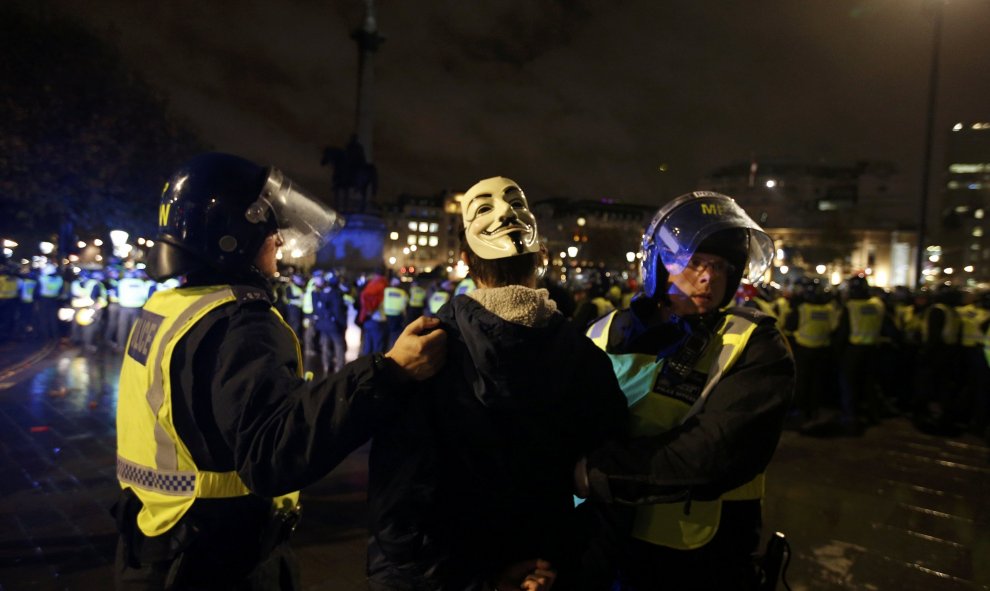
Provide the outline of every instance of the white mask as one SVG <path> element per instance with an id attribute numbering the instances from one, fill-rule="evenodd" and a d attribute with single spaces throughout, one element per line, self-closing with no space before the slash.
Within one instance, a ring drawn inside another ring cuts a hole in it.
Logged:
<path id="1" fill-rule="evenodd" d="M 480 181 L 470 188 L 461 198 L 462 216 L 468 245 L 475 254 L 484 259 L 496 259 L 537 252 L 540 248 L 535 217 L 529 209 L 523 190 L 513 181 L 503 177 L 494 177 Z"/>

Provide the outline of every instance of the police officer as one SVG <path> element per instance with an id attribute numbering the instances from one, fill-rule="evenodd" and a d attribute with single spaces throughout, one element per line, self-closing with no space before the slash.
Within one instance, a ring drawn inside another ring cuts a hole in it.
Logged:
<path id="1" fill-rule="evenodd" d="M 54 339 L 60 336 L 58 313 L 61 303 L 64 281 L 55 266 L 49 264 L 44 267 L 39 277 L 38 300 L 38 330 L 42 339 Z"/>
<path id="2" fill-rule="evenodd" d="M 465 276 L 456 286 L 453 294 L 455 297 L 459 295 L 465 295 L 474 291 L 477 287 L 473 278 L 469 276 Z"/>
<path id="3" fill-rule="evenodd" d="M 860 435 L 867 424 L 875 422 L 881 417 L 885 403 L 879 390 L 879 359 L 881 335 L 890 333 L 894 322 L 886 316 L 886 310 L 882 301 L 871 297 L 868 283 L 865 277 L 857 275 L 849 278 L 847 282 L 848 298 L 840 314 L 835 336 L 839 366 L 841 402 L 839 429 L 841 434 Z"/>
<path id="4" fill-rule="evenodd" d="M 431 292 L 427 299 L 427 311 L 429 316 L 436 316 L 442 306 L 446 304 L 450 299 L 451 295 L 451 284 L 449 280 L 439 282 L 435 282 Z"/>
<path id="5" fill-rule="evenodd" d="M 399 278 L 393 278 L 390 282 L 389 286 L 384 288 L 384 298 L 382 304 L 382 308 L 386 318 L 386 322 L 388 330 L 388 346 L 392 345 L 401 333 L 405 324 L 405 319 L 410 297 L 402 288 Z"/>
<path id="6" fill-rule="evenodd" d="M 313 322 L 318 333 L 321 365 L 324 375 L 334 372 L 341 371 L 345 364 L 346 347 L 345 336 L 347 324 L 347 306 L 340 288 L 339 277 L 334 273 L 325 273 L 326 284 L 322 289 L 313 292 Z"/>
<path id="7" fill-rule="evenodd" d="M 8 339 L 13 336 L 17 313 L 19 281 L 13 269 L 4 266 L 0 268 L 0 335 L 0 339 Z"/>
<path id="8" fill-rule="evenodd" d="M 792 297 L 792 310 L 785 324 L 785 329 L 792 332 L 794 340 L 794 353 L 797 370 L 795 396 L 795 411 L 788 418 L 790 425 L 808 434 L 825 434 L 832 422 L 819 414 L 824 404 L 837 402 L 826 398 L 827 394 L 833 390 L 830 386 L 835 383 L 834 365 L 832 361 L 832 335 L 831 306 L 819 279 L 805 277 L 798 281 L 799 288 Z"/>
<path id="9" fill-rule="evenodd" d="M 159 211 L 159 234 L 149 255 L 148 273 L 158 281 L 177 276 L 186 278 L 180 287 L 152 294 L 132 330 L 122 364 L 117 415 L 119 499 L 114 510 L 120 534 L 115 582 L 120 589 L 297 589 L 300 583 L 286 539 L 297 518 L 297 490 L 325 475 L 362 440 L 379 402 L 399 394 L 398 382 L 431 376 L 442 362 L 444 332 L 422 333 L 435 325 L 424 320 L 410 326 L 390 352 L 358 359 L 339 373 L 315 383 L 303 379 L 298 340 L 272 307 L 269 279 L 276 274 L 276 253 L 283 242 L 295 241 L 292 248 L 312 253 L 338 225 L 338 217 L 279 172 L 228 154 L 204 154 L 183 165 L 166 184 Z"/>
<path id="10" fill-rule="evenodd" d="M 142 271 L 136 269 L 126 270 L 124 278 L 120 279 L 117 285 L 119 309 L 114 344 L 115 350 L 119 352 L 126 344 L 128 335 L 142 308 L 148 299 L 151 286 Z"/>
<path id="11" fill-rule="evenodd" d="M 426 288 L 422 286 L 418 280 L 414 280 L 409 289 L 409 299 L 406 317 L 406 324 L 410 323 L 422 315 L 425 309 L 427 292 Z"/>
<path id="12" fill-rule="evenodd" d="M 913 422 L 916 428 L 924 432 L 937 435 L 958 435 L 959 429 L 955 422 L 958 385 L 956 381 L 959 370 L 959 349 L 961 322 L 955 307 L 958 303 L 958 293 L 950 286 L 940 285 L 928 296 L 932 301 L 919 314 L 920 343 L 918 349 L 916 389 L 912 403 Z"/>
<path id="13" fill-rule="evenodd" d="M 18 333 L 23 338 L 37 338 L 39 333 L 37 324 L 36 303 L 38 291 L 38 281 L 34 272 L 30 271 L 24 271 L 20 279 L 19 288 Z"/>
<path id="14" fill-rule="evenodd" d="M 590 492 L 591 500 L 641 505 L 632 510 L 624 539 L 615 548 L 622 589 L 751 589 L 756 585 L 752 557 L 759 545 L 765 470 L 775 450 L 794 388 L 794 363 L 787 344 L 773 318 L 750 308 L 727 307 L 742 276 L 758 279 L 773 259 L 773 240 L 728 196 L 710 192 L 696 192 L 681 196 L 659 209 L 643 235 L 641 276 L 644 297 L 634 299 L 630 309 L 613 312 L 593 324 L 587 335 L 609 354 L 632 413 L 630 442 L 614 442 L 592 453 L 577 468 L 575 475 L 579 493 Z"/>

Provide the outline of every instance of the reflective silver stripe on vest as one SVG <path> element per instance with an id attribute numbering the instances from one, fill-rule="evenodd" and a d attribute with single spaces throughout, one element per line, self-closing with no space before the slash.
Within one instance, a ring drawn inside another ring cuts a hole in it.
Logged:
<path id="1" fill-rule="evenodd" d="M 178 467 L 177 452 L 175 442 L 157 420 L 159 410 L 163 404 L 165 396 L 162 372 L 162 363 L 165 349 L 175 335 L 185 326 L 189 319 L 205 308 L 222 299 L 235 297 L 231 288 L 227 288 L 202 297 L 178 316 L 167 333 L 160 339 L 153 365 L 153 376 L 147 395 L 147 400 L 153 414 L 156 418 L 155 429 L 156 451 L 156 466 L 160 472 L 176 471 Z"/>
<path id="2" fill-rule="evenodd" d="M 723 342 L 722 346 L 708 373 L 708 379 L 698 398 L 679 423 L 683 424 L 701 410 L 709 394 L 722 377 L 724 369 L 735 349 L 736 345 Z M 721 331 L 721 335 L 734 335 L 739 336 L 745 333 L 754 323 L 747 319 L 732 315 L 725 329 Z"/>
<path id="3" fill-rule="evenodd" d="M 117 477 L 122 482 L 135 485 L 143 489 L 176 496 L 194 496 L 196 480 L 196 473 L 170 470 L 155 470 L 129 461 L 117 455 Z"/>

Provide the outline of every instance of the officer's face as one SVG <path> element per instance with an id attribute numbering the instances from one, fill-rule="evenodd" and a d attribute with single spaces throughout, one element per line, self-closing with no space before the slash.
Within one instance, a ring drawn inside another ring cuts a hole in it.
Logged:
<path id="1" fill-rule="evenodd" d="M 720 256 L 702 253 L 696 253 L 681 273 L 669 276 L 667 292 L 672 305 L 672 311 L 679 316 L 683 316 L 704 314 L 716 310 L 724 298 L 726 292 L 728 276 L 733 270 L 727 260 Z"/>
<path id="2" fill-rule="evenodd" d="M 277 255 L 279 248 L 283 245 L 280 235 L 276 232 L 268 236 L 260 248 L 254 262 L 256 268 L 260 271 L 267 277 L 275 277 L 277 273 Z"/>

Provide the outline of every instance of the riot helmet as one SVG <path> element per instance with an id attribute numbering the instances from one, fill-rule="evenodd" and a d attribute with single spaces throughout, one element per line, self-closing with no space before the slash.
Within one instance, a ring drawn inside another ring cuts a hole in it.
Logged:
<path id="1" fill-rule="evenodd" d="M 641 256 L 641 277 L 644 294 L 655 299 L 663 297 L 668 277 L 682 272 L 697 252 L 719 255 L 727 260 L 733 268 L 728 278 L 726 292 L 720 307 L 725 306 L 732 298 L 741 279 L 745 277 L 752 282 L 758 281 L 772 261 L 774 251 L 772 238 L 730 197 L 716 192 L 698 191 L 680 196 L 661 207 L 653 217 L 642 237 Z"/>
<path id="2" fill-rule="evenodd" d="M 851 299 L 869 299 L 869 285 L 867 279 L 860 275 L 856 275 L 849 278 L 847 281 L 848 294 Z"/>
<path id="3" fill-rule="evenodd" d="M 220 153 L 207 153 L 196 157 L 181 166 L 165 184 L 160 203 L 158 236 L 149 254 L 148 274 L 157 281 L 207 269 L 237 273 L 249 270 L 261 246 L 269 235 L 279 232 L 283 246 L 297 258 L 314 252 L 334 235 L 342 225 L 342 220 L 335 211 L 324 205 L 273 167 L 265 168 L 238 156 Z"/>

